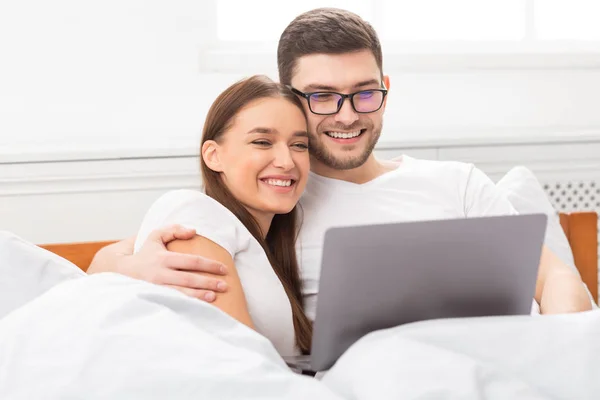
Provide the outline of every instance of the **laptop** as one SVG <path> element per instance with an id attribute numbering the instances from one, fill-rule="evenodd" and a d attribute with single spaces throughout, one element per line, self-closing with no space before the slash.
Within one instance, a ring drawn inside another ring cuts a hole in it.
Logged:
<path id="1" fill-rule="evenodd" d="M 433 319 L 489 316 L 530 315 L 535 289 L 539 263 L 548 217 L 544 214 L 519 215 L 395 223 L 330 228 L 325 234 L 316 315 L 314 323 L 311 355 L 284 358 L 289 366 L 310 375 L 329 369 L 348 348 L 363 336 L 371 332 L 413 322 Z"/>

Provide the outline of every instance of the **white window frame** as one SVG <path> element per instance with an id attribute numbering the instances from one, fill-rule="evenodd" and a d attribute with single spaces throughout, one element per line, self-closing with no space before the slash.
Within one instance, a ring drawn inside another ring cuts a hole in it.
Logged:
<path id="1" fill-rule="evenodd" d="M 600 42 L 557 41 L 539 42 L 482 42 L 461 44 L 442 42 L 411 43 L 383 42 L 384 71 L 438 71 L 504 69 L 585 69 L 600 68 Z M 217 0 L 205 0 L 206 14 L 215 16 L 206 19 L 204 45 L 200 52 L 200 63 L 202 72 L 211 73 L 257 73 L 276 74 L 276 42 L 220 42 L 217 37 Z M 533 0 L 529 0 L 526 18 L 533 19 Z M 526 36 L 532 37 L 533 32 L 526 32 Z M 378 17 L 375 12 L 375 26 Z"/>

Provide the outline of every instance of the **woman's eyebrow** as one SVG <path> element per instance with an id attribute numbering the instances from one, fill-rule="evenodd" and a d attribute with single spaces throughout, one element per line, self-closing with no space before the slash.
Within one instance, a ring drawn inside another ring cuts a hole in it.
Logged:
<path id="1" fill-rule="evenodd" d="M 263 127 L 256 127 L 247 132 L 247 134 L 279 134 L 279 131 L 275 129 L 271 128 Z M 307 131 L 295 131 L 293 134 L 294 137 L 308 137 L 308 135 Z"/>
<path id="2" fill-rule="evenodd" d="M 247 132 L 249 134 L 257 133 L 262 134 L 274 134 L 278 133 L 278 131 L 274 129 L 266 127 L 256 127 Z"/>
<path id="3" fill-rule="evenodd" d="M 295 137 L 304 137 L 308 138 L 308 133 L 305 131 L 297 131 L 292 135 Z"/>

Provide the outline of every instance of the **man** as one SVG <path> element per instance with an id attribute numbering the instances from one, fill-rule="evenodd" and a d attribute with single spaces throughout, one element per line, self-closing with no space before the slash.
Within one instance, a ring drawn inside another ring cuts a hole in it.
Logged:
<path id="1" fill-rule="evenodd" d="M 379 161 L 372 154 L 382 130 L 382 123 L 390 81 L 382 69 L 382 51 L 376 32 L 369 24 L 353 13 L 336 9 L 316 9 L 300 15 L 290 23 L 281 36 L 278 48 L 278 64 L 280 81 L 290 87 L 302 100 L 308 116 L 312 174 L 301 202 L 305 217 L 298 245 L 307 315 L 314 320 L 324 232 L 330 227 L 356 224 L 514 214 L 514 210 L 487 176 L 470 164 L 417 160 L 406 156 L 396 161 Z M 591 303 L 579 277 L 545 247 L 542 253 L 535 297 L 543 313 L 574 312 L 591 309 Z M 178 286 L 184 292 L 210 300 L 215 298 L 208 290 L 217 290 L 217 279 L 163 265 L 149 267 L 124 254 L 131 254 L 131 244 L 121 243 L 100 253 L 90 271 L 119 270 L 119 265 L 126 260 L 131 264 L 123 273 L 158 283 Z"/>

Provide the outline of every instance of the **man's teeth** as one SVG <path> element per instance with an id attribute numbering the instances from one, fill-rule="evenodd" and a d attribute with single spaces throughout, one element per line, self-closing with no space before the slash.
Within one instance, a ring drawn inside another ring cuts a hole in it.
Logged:
<path id="1" fill-rule="evenodd" d="M 282 186 L 286 187 L 287 186 L 291 186 L 292 180 L 286 180 L 270 179 L 266 179 L 265 182 L 270 185 L 277 186 Z"/>
<path id="2" fill-rule="evenodd" d="M 334 138 L 348 139 L 356 137 L 360 135 L 361 131 L 362 130 L 357 130 L 359 131 L 345 133 L 341 132 L 326 132 L 327 135 Z"/>

